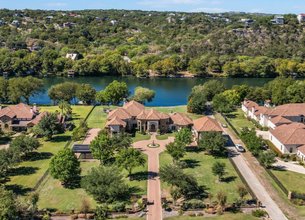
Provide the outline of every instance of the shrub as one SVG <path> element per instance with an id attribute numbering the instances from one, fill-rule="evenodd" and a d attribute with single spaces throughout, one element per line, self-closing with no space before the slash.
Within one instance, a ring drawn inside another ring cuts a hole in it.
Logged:
<path id="1" fill-rule="evenodd" d="M 259 209 L 254 210 L 252 211 L 252 215 L 255 217 L 260 218 L 267 216 L 267 212 L 265 210 Z"/>
<path id="2" fill-rule="evenodd" d="M 112 211 L 119 212 L 124 212 L 126 210 L 125 205 L 125 203 L 123 202 L 116 202 L 118 203 L 114 203 L 112 207 Z"/>
<path id="3" fill-rule="evenodd" d="M 194 199 L 186 201 L 182 204 L 182 210 L 187 211 L 185 210 L 192 209 L 201 209 L 205 208 L 205 205 L 203 201 L 197 199 Z"/>

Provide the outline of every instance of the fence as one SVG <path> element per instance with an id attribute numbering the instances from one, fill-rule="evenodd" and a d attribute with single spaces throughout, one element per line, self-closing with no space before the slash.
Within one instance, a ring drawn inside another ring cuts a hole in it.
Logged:
<path id="1" fill-rule="evenodd" d="M 221 113 L 221 115 L 225 120 L 226 122 L 236 134 L 238 137 L 240 134 L 237 130 L 231 123 L 227 118 L 226 116 Z"/>
<path id="2" fill-rule="evenodd" d="M 32 191 L 36 191 L 42 183 L 45 180 L 49 173 L 49 167 L 45 172 L 39 179 L 35 185 L 32 189 Z M 96 106 L 97 105 L 94 105 L 89 112 L 84 120 L 87 121 L 87 120 L 92 112 Z M 64 148 L 66 148 L 70 146 L 72 142 L 71 138 L 65 145 Z"/>
<path id="3" fill-rule="evenodd" d="M 265 169 L 268 174 L 274 181 L 277 185 L 287 197 L 289 195 L 289 191 L 281 182 L 269 169 Z"/>
<path id="4" fill-rule="evenodd" d="M 253 200 L 257 201 L 257 198 L 255 194 L 250 187 L 244 177 L 239 170 L 234 162 L 230 156 L 229 159 L 229 160 L 237 173 L 241 180 L 245 186 L 247 190 L 250 194 Z"/>

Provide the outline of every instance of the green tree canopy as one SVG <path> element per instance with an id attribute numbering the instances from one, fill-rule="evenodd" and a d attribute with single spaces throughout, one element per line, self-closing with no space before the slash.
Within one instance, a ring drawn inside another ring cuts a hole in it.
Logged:
<path id="1" fill-rule="evenodd" d="M 176 142 L 172 142 L 166 145 L 166 152 L 171 155 L 175 163 L 179 161 L 182 157 L 183 158 L 186 153 L 185 144 L 181 142 L 175 141 Z"/>
<path id="2" fill-rule="evenodd" d="M 77 99 L 81 101 L 86 104 L 90 104 L 95 100 L 96 90 L 89 84 L 82 84 L 77 88 L 76 95 Z"/>
<path id="3" fill-rule="evenodd" d="M 80 178 L 81 169 L 80 168 L 80 163 L 72 151 L 68 148 L 64 148 L 55 155 L 51 160 L 49 170 L 50 168 L 50 174 L 56 179 L 60 180 L 63 185 L 67 187 L 74 187 L 78 182 Z"/>
<path id="4" fill-rule="evenodd" d="M 193 140 L 192 131 L 188 128 L 181 128 L 175 135 L 175 141 L 179 142 L 185 145 L 191 144 Z"/>
<path id="5" fill-rule="evenodd" d="M 48 91 L 48 96 L 49 94 L 50 99 L 54 101 L 54 103 L 58 103 L 60 101 L 65 101 L 70 103 L 72 100 L 76 98 L 76 93 L 79 87 L 79 84 L 72 82 L 65 82 L 63 83 L 57 84 L 52 86 Z"/>
<path id="6" fill-rule="evenodd" d="M 0 219 L 6 220 L 7 219 L 18 219 L 18 211 L 16 201 L 16 199 L 13 193 L 4 189 L 5 188 L 1 186 L 0 189 Z"/>
<path id="7" fill-rule="evenodd" d="M 126 83 L 124 82 L 120 82 L 116 80 L 113 81 L 113 82 L 108 85 L 105 89 L 99 92 L 98 93 L 97 97 L 98 99 L 96 100 L 104 103 L 110 103 L 116 105 L 117 105 L 129 96 L 129 91 Z"/>
<path id="8" fill-rule="evenodd" d="M 54 136 L 53 135 L 59 134 L 62 130 L 62 126 L 63 125 L 59 124 L 58 117 L 57 113 L 49 113 L 45 115 L 44 115 L 40 121 L 35 127 L 34 125 L 33 132 L 34 134 L 41 137 L 47 137 L 45 138 L 50 139 Z"/>
<path id="9" fill-rule="evenodd" d="M 118 154 L 116 157 L 116 161 L 118 165 L 118 166 L 122 167 L 128 171 L 128 175 L 131 176 L 132 172 L 133 169 L 139 166 L 144 166 L 146 161 L 146 160 L 143 153 L 133 148 L 128 148 L 126 149 L 122 149 Z"/>
<path id="10" fill-rule="evenodd" d="M 226 141 L 222 134 L 219 132 L 204 132 L 201 136 L 198 146 L 202 149 L 207 151 L 213 155 L 222 155 L 226 152 L 225 145 Z"/>
<path id="11" fill-rule="evenodd" d="M 225 169 L 226 167 L 225 163 L 224 163 L 217 161 L 213 164 L 212 169 L 212 173 L 216 176 L 218 176 L 218 180 L 221 181 L 223 177 L 226 173 Z"/>
<path id="12" fill-rule="evenodd" d="M 135 92 L 133 98 L 136 101 L 141 102 L 139 103 L 151 102 L 155 96 L 155 92 L 156 91 L 152 90 L 140 86 L 135 88 Z"/>

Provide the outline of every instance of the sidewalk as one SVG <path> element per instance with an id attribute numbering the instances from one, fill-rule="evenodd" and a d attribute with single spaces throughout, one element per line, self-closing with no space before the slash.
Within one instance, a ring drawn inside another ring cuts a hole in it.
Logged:
<path id="1" fill-rule="evenodd" d="M 286 162 L 279 159 L 277 159 L 277 162 L 272 166 L 277 166 L 278 168 L 290 171 L 295 172 L 302 174 L 305 174 L 305 167 L 304 167 L 300 165 L 296 163 L 298 162 Z"/>

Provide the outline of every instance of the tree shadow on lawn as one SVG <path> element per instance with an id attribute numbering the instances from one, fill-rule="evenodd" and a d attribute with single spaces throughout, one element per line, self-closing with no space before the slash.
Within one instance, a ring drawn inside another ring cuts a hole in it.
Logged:
<path id="1" fill-rule="evenodd" d="M 13 184 L 11 185 L 7 185 L 4 187 L 8 190 L 12 191 L 17 195 L 23 195 L 21 196 L 25 195 L 32 190 L 31 188 L 22 186 L 23 185 Z"/>
<path id="2" fill-rule="evenodd" d="M 22 167 L 18 167 L 12 168 L 10 169 L 8 175 L 12 177 L 13 176 L 30 175 L 36 173 L 36 172 L 38 169 L 38 167 L 32 167 L 20 166 Z"/>
<path id="3" fill-rule="evenodd" d="M 222 182 L 229 183 L 235 181 L 237 177 L 235 176 L 229 176 L 227 177 L 223 177 L 221 181 Z"/>
<path id="4" fill-rule="evenodd" d="M 180 162 L 184 163 L 183 166 L 185 168 L 194 168 L 200 166 L 200 164 L 199 166 L 200 161 L 193 159 L 185 159 Z"/>
<path id="5" fill-rule="evenodd" d="M 54 136 L 50 141 L 51 142 L 67 142 L 71 140 L 71 136 L 67 135 L 56 135 L 58 136 Z"/>
<path id="6" fill-rule="evenodd" d="M 225 114 L 226 117 L 232 119 L 237 118 L 238 113 L 237 115 L 237 113 L 233 114 L 235 113 L 231 113 L 229 114 Z"/>
<path id="7" fill-rule="evenodd" d="M 129 191 L 130 195 L 137 195 L 141 193 L 142 191 L 142 189 L 140 187 L 136 186 L 131 186 L 133 187 L 129 187 Z"/>
<path id="8" fill-rule="evenodd" d="M 35 161 L 48 159 L 52 157 L 53 155 L 52 153 L 48 152 L 31 152 L 27 154 L 24 158 L 24 160 L 29 161 Z"/>
<path id="9" fill-rule="evenodd" d="M 132 181 L 140 181 L 147 180 L 148 178 L 149 172 L 147 171 L 142 171 L 134 173 L 129 176 L 131 182 Z"/>

